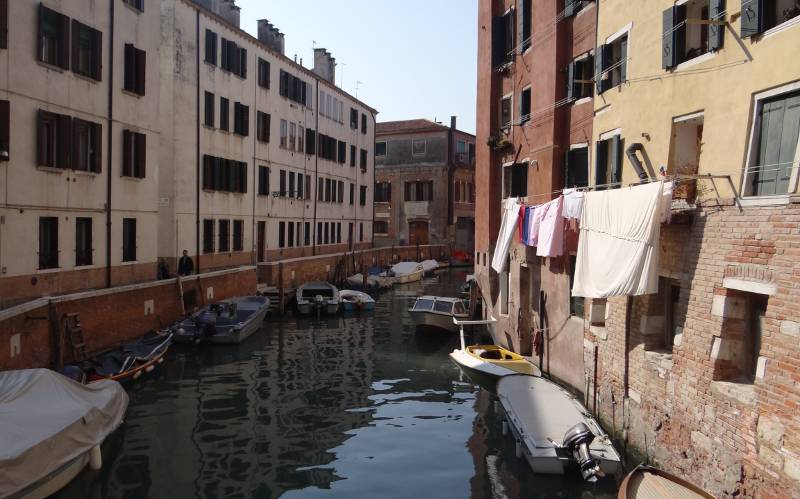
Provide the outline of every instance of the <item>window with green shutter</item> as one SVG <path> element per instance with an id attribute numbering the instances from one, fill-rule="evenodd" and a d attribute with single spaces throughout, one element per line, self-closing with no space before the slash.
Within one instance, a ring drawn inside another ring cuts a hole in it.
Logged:
<path id="1" fill-rule="evenodd" d="M 759 118 L 756 122 L 757 141 L 754 145 L 756 152 L 756 164 L 749 167 L 751 195 L 761 196 L 787 194 L 797 154 L 798 138 L 800 131 L 800 91 L 789 94 L 763 101 L 760 106 Z"/>

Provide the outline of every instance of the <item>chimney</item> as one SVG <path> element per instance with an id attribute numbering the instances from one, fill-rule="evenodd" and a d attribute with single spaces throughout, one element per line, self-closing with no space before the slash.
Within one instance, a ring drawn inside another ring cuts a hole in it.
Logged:
<path id="1" fill-rule="evenodd" d="M 322 78 L 335 85 L 335 60 L 325 48 L 314 48 L 314 61 L 313 72 Z"/>
<path id="2" fill-rule="evenodd" d="M 454 115 L 452 115 L 450 119 L 450 128 L 454 130 L 456 129 L 456 116 Z"/>
<path id="3" fill-rule="evenodd" d="M 226 20 L 229 23 L 240 29 L 240 8 L 235 4 L 235 0 L 192 0 L 197 4 L 203 7 Z"/>
<path id="4" fill-rule="evenodd" d="M 284 34 L 282 33 L 266 19 L 261 19 L 257 21 L 258 39 L 273 50 L 284 56 Z"/>

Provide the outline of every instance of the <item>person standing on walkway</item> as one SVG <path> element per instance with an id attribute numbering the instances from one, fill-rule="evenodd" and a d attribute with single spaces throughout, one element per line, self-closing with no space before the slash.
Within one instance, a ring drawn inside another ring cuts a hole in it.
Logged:
<path id="1" fill-rule="evenodd" d="M 192 274 L 194 270 L 193 260 L 188 256 L 188 251 L 183 249 L 183 254 L 179 261 L 178 269 L 178 273 L 180 276 L 184 276 Z"/>

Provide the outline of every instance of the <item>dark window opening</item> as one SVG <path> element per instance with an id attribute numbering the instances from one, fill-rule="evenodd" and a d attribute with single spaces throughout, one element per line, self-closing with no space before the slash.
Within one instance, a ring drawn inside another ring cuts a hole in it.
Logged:
<path id="1" fill-rule="evenodd" d="M 405 184 L 404 201 L 431 201 L 433 196 L 433 181 L 418 181 L 414 182 L 406 182 Z"/>
<path id="2" fill-rule="evenodd" d="M 375 147 L 375 155 L 378 156 L 386 156 L 387 144 L 384 140 L 384 142 L 376 142 Z"/>
<path id="3" fill-rule="evenodd" d="M 203 155 L 203 189 L 217 191 L 235 193 L 247 193 L 247 163 L 207 155 Z"/>
<path id="4" fill-rule="evenodd" d="M 69 168 L 71 160 L 72 118 L 69 116 L 57 114 L 39 110 L 37 120 L 37 165 L 56 168 Z"/>
<path id="5" fill-rule="evenodd" d="M 294 247 L 295 239 L 294 230 L 296 225 L 292 222 L 288 222 L 288 226 L 287 228 L 288 232 L 287 236 L 288 246 L 290 247 Z"/>
<path id="6" fill-rule="evenodd" d="M 595 55 L 595 76 L 597 93 L 600 94 L 627 81 L 627 46 L 628 36 L 625 34 L 616 40 L 608 44 L 598 46 Z"/>
<path id="7" fill-rule="evenodd" d="M 613 188 L 619 188 L 622 179 L 623 147 L 623 140 L 618 134 L 608 139 L 596 142 L 595 169 L 595 185 L 598 189 Z"/>
<path id="8" fill-rule="evenodd" d="M 303 231 L 304 245 L 306 246 L 310 245 L 311 229 L 311 223 L 309 222 L 305 222 L 304 225 L 304 233 Z"/>
<path id="9" fill-rule="evenodd" d="M 352 205 L 354 204 L 354 199 L 355 185 L 351 182 L 349 185 L 349 204 Z"/>
<path id="10" fill-rule="evenodd" d="M 376 234 L 388 234 L 389 230 L 389 225 L 387 221 L 376 221 L 378 220 L 374 221 L 374 228 L 373 232 Z"/>
<path id="11" fill-rule="evenodd" d="M 269 168 L 266 166 L 259 166 L 258 194 L 266 196 L 270 194 L 269 173 Z"/>
<path id="12" fill-rule="evenodd" d="M 592 97 L 593 72 L 594 68 L 594 59 L 592 55 L 587 56 L 573 61 L 567 66 L 567 98 L 571 100 L 577 100 L 586 97 Z"/>
<path id="13" fill-rule="evenodd" d="M 269 62 L 263 59 L 259 58 L 258 61 L 258 85 L 263 88 L 270 88 L 270 66 Z"/>
<path id="14" fill-rule="evenodd" d="M 39 269 L 58 268 L 59 264 L 58 245 L 58 217 L 39 217 Z"/>
<path id="15" fill-rule="evenodd" d="M 375 182 L 374 202 L 391 202 L 391 182 Z"/>
<path id="16" fill-rule="evenodd" d="M 40 4 L 39 7 L 39 20 L 38 55 L 39 61 L 56 66 L 66 70 L 69 69 L 69 43 L 70 27 L 69 18 Z"/>
<path id="17" fill-rule="evenodd" d="M 123 130 L 123 165 L 122 176 L 141 178 L 145 178 L 146 174 L 146 135 L 128 130 Z"/>
<path id="18" fill-rule="evenodd" d="M 492 62 L 494 67 L 496 67 L 513 62 L 515 47 L 514 48 L 515 37 L 514 10 L 511 9 L 502 15 L 494 17 L 492 21 Z"/>
<path id="19" fill-rule="evenodd" d="M 520 110 L 519 112 L 520 116 L 519 120 L 521 125 L 530 120 L 531 119 L 531 89 L 530 87 L 522 90 L 520 97 Z"/>
<path id="20" fill-rule="evenodd" d="M 249 107 L 236 102 L 234 105 L 234 133 L 243 136 L 249 136 Z"/>
<path id="21" fill-rule="evenodd" d="M 233 251 L 243 251 L 243 230 L 244 222 L 241 220 L 233 220 Z"/>
<path id="22" fill-rule="evenodd" d="M 235 42 L 222 38 L 221 45 L 221 61 L 220 66 L 223 70 L 228 71 L 242 78 L 247 78 L 247 50 L 239 46 Z"/>
<path id="23" fill-rule="evenodd" d="M 347 144 L 343 141 L 338 141 L 338 162 L 343 165 L 346 161 Z"/>
<path id="24" fill-rule="evenodd" d="M 258 111 L 257 114 L 257 139 L 261 142 L 268 143 L 270 139 L 270 135 L 271 117 L 269 114 Z"/>
<path id="25" fill-rule="evenodd" d="M 362 173 L 366 172 L 368 168 L 367 164 L 368 160 L 368 154 L 367 150 L 363 149 L 360 149 L 360 169 Z"/>
<path id="26" fill-rule="evenodd" d="M 285 246 L 285 222 L 281 221 L 280 221 L 278 225 L 278 247 L 280 248 L 284 248 Z"/>
<path id="27" fill-rule="evenodd" d="M 357 129 L 358 127 L 358 112 L 355 108 L 351 108 L 350 113 L 350 125 L 351 129 Z"/>
<path id="28" fill-rule="evenodd" d="M 92 219 L 85 217 L 77 217 L 76 221 L 75 266 L 81 266 L 92 265 Z"/>
<path id="29" fill-rule="evenodd" d="M 286 185 L 286 171 L 284 170 L 280 170 L 279 175 L 279 194 L 282 198 L 287 196 Z"/>
<path id="30" fill-rule="evenodd" d="M 214 253 L 214 228 L 215 224 L 213 219 L 203 219 L 203 253 Z"/>
<path id="31" fill-rule="evenodd" d="M 134 93 L 141 96 L 145 95 L 146 56 L 146 52 L 138 49 L 131 44 L 125 44 L 124 54 L 124 90 Z"/>
<path id="32" fill-rule="evenodd" d="M 304 81 L 293 75 L 283 70 L 280 71 L 279 92 L 280 95 L 289 99 L 302 105 L 307 105 L 308 86 Z"/>
<path id="33" fill-rule="evenodd" d="M 218 252 L 225 252 L 229 251 L 230 231 L 230 220 L 218 220 Z"/>
<path id="34" fill-rule="evenodd" d="M 229 99 L 222 97 L 220 99 L 220 124 L 219 128 L 225 131 L 229 131 L 229 121 L 230 117 L 229 104 Z"/>
<path id="35" fill-rule="evenodd" d="M 10 158 L 10 102 L 5 100 L 0 100 L 0 161 L 8 161 Z"/>
<path id="36" fill-rule="evenodd" d="M 102 37 L 102 33 L 73 19 L 72 26 L 72 71 L 78 74 L 100 81 L 101 77 Z"/>
<path id="37" fill-rule="evenodd" d="M 504 167 L 504 198 L 513 197 L 525 197 L 527 194 L 528 162 L 518 163 Z"/>
<path id="38" fill-rule="evenodd" d="M 531 23 L 532 17 L 531 0 L 519 0 L 518 5 L 519 10 L 518 15 L 519 32 L 518 36 L 520 41 L 520 52 L 524 53 L 527 49 L 531 47 Z M 570 0 L 565 0 L 568 4 Z"/>
<path id="39" fill-rule="evenodd" d="M 204 119 L 204 125 L 208 127 L 215 127 L 215 97 L 213 93 L 206 91 L 205 94 Z"/>
<path id="40" fill-rule="evenodd" d="M 585 308 L 585 298 L 577 296 L 572 296 L 570 291 L 570 315 L 575 317 L 584 318 Z M 569 255 L 569 262 L 570 266 L 569 271 L 569 280 L 570 290 L 573 288 L 576 269 L 576 255 Z"/>
<path id="41" fill-rule="evenodd" d="M 73 133 L 72 162 L 72 166 L 75 170 L 88 171 L 100 174 L 102 161 L 102 126 L 99 124 L 74 118 L 72 127 Z"/>
<path id="42" fill-rule="evenodd" d="M 510 128 L 512 119 L 512 100 L 511 96 L 501 98 L 500 109 L 500 128 L 505 129 Z"/>
<path id="43" fill-rule="evenodd" d="M 217 34 L 209 29 L 206 29 L 205 36 L 205 61 L 216 66 L 217 64 Z"/>
<path id="44" fill-rule="evenodd" d="M 367 131 L 367 119 L 366 114 L 362 113 L 361 116 L 361 133 L 366 135 Z"/>
<path id="45" fill-rule="evenodd" d="M 137 239 L 136 224 L 137 220 L 134 218 L 123 218 L 123 236 L 122 259 L 123 262 L 127 262 L 136 261 L 137 255 Z"/>
<path id="46" fill-rule="evenodd" d="M 580 187 L 584 187 L 588 186 L 588 147 L 580 147 L 569 150 L 566 155 L 565 176 L 565 187 L 569 188 Z"/>

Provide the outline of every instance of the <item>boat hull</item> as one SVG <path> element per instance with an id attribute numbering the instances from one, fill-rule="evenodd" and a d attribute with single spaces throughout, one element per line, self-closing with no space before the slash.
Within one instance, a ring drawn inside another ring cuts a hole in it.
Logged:
<path id="1" fill-rule="evenodd" d="M 540 373 L 536 367 L 525 359 L 505 360 L 488 360 L 482 358 L 468 350 L 460 350 L 455 350 L 449 354 L 451 359 L 459 366 L 496 379 L 508 375 L 518 374 L 539 375 Z M 491 345 L 485 346 L 485 349 L 494 345 Z"/>
<path id="2" fill-rule="evenodd" d="M 172 328 L 174 343 L 192 343 L 233 344 L 242 342 L 259 329 L 269 311 L 270 300 L 264 297 L 264 302 L 249 315 L 246 320 L 239 324 L 216 325 L 214 333 L 201 337 L 197 329 L 194 319 L 199 313 L 194 316 L 179 323 Z M 246 301 L 247 297 L 234 299 L 234 301 L 241 302 Z"/>
<path id="3" fill-rule="evenodd" d="M 80 455 L 53 472 L 42 478 L 19 493 L 12 496 L 19 499 L 42 499 L 50 496 L 62 489 L 75 479 L 89 463 L 89 451 Z"/>
<path id="4" fill-rule="evenodd" d="M 413 310 L 413 309 L 408 311 L 417 326 L 421 328 L 427 328 L 441 330 L 452 333 L 455 333 L 459 331 L 459 326 L 453 323 L 453 315 L 437 313 L 430 311 Z M 459 319 L 466 319 L 466 317 L 456 317 Z"/>
<path id="5" fill-rule="evenodd" d="M 411 273 L 399 275 L 394 275 L 395 283 L 398 284 L 404 284 L 416 282 L 421 280 L 424 274 L 424 270 L 419 270 Z"/>
<path id="6" fill-rule="evenodd" d="M 627 475 L 620 486 L 617 499 L 636 499 L 640 498 L 655 499 L 713 499 L 714 496 L 685 480 L 663 471 L 649 466 L 640 465 Z"/>

